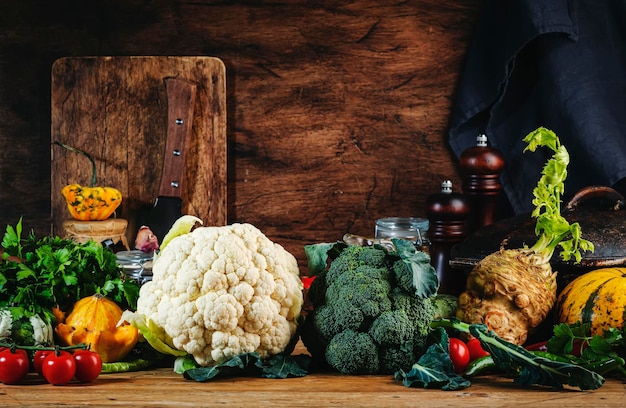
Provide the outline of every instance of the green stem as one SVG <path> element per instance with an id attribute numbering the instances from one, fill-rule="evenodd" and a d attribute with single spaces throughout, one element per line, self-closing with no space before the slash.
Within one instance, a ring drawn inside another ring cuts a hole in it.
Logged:
<path id="1" fill-rule="evenodd" d="M 0 342 L 0 347 L 6 347 L 12 349 L 10 350 L 21 349 L 35 351 L 41 351 L 39 350 L 49 351 L 53 351 L 64 350 L 64 351 L 76 349 L 83 349 L 85 350 L 89 348 L 88 344 L 82 343 L 77 345 L 69 346 L 59 346 L 57 345 L 48 347 L 42 346 L 35 346 L 19 345 L 14 343 L 10 343 Z"/>
<path id="2" fill-rule="evenodd" d="M 97 179 L 96 178 L 96 166 L 95 162 L 91 156 L 91 155 L 86 152 L 82 150 L 65 144 L 54 140 L 54 144 L 56 144 L 64 148 L 73 152 L 81 154 L 88 158 L 92 166 L 92 174 L 91 178 L 90 187 L 95 187 Z"/>

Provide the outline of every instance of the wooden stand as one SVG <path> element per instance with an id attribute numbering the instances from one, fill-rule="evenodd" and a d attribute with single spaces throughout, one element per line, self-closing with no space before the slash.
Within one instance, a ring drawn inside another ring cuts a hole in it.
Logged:
<path id="1" fill-rule="evenodd" d="M 63 221 L 63 226 L 66 238 L 71 239 L 79 243 L 84 243 L 90 240 L 100 243 L 110 238 L 116 245 L 120 240 L 126 249 L 130 250 L 127 239 L 125 234 L 128 224 L 127 220 L 115 218 L 99 221 L 89 221 L 67 220 Z"/>
<path id="2" fill-rule="evenodd" d="M 450 258 L 450 251 L 453 245 L 461 242 L 466 237 L 466 220 L 471 208 L 462 194 L 452 192 L 452 182 L 446 179 L 442 184 L 442 192 L 428 196 L 426 204 L 426 211 L 429 221 L 429 230 L 428 235 L 430 242 L 430 249 L 431 263 L 436 270 L 440 285 L 439 293 L 458 296 L 465 288 L 465 277 L 463 271 L 452 269 L 449 264 Z"/>

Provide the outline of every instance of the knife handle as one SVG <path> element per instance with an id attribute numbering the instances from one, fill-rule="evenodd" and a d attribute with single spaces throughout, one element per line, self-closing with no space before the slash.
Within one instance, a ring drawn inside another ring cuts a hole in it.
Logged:
<path id="1" fill-rule="evenodd" d="M 168 110 L 166 143 L 162 173 L 158 196 L 176 197 L 180 198 L 182 194 L 182 188 L 185 171 L 185 145 L 189 141 L 192 130 L 196 92 L 196 85 L 186 80 L 173 77 L 169 77 L 164 79 L 166 89 Z"/>

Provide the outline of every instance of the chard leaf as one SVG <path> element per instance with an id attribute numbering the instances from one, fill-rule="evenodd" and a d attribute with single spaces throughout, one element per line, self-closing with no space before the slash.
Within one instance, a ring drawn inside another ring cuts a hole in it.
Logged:
<path id="1" fill-rule="evenodd" d="M 549 386 L 559 390 L 566 384 L 584 390 L 592 390 L 601 387 L 605 380 L 601 374 L 569 361 L 556 361 L 534 354 L 522 347 L 509 342 L 497 336 L 494 332 L 489 330 L 484 324 L 468 324 L 456 319 L 439 319 L 431 322 L 431 327 L 438 328 L 448 328 L 465 333 L 469 333 L 480 340 L 482 348 L 490 354 L 497 368 L 513 376 L 516 383 L 526 386 L 535 384 Z"/>
<path id="2" fill-rule="evenodd" d="M 556 389 L 561 389 L 564 384 L 580 388 L 582 390 L 590 390 L 599 388 L 604 382 L 604 378 L 600 375 L 576 364 L 552 360 L 539 356 L 534 355 L 524 348 L 504 340 L 497 336 L 494 332 L 490 331 L 483 325 L 474 324 L 469 326 L 470 334 L 479 339 L 484 350 L 491 354 L 497 366 L 509 372 L 514 371 L 518 372 L 515 382 L 526 386 L 536 384 L 550 386 Z"/>

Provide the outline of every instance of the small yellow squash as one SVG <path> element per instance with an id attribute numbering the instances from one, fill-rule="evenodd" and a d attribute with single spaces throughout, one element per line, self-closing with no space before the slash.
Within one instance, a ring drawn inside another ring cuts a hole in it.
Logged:
<path id="1" fill-rule="evenodd" d="M 139 339 L 139 332 L 135 327 L 125 323 L 119 326 L 117 325 L 123 313 L 120 307 L 114 302 L 101 295 L 97 294 L 79 300 L 75 303 L 71 312 L 64 321 L 56 325 L 55 332 L 60 343 L 67 346 L 85 343 L 94 351 L 99 354 L 103 362 L 114 362 L 119 361 L 128 355 Z"/>
<path id="2" fill-rule="evenodd" d="M 85 187 L 78 184 L 71 184 L 64 187 L 61 192 L 67 203 L 68 210 L 74 219 L 82 221 L 100 221 L 108 219 L 120 205 L 122 201 L 122 195 L 120 191 L 112 187 Z"/>
<path id="3" fill-rule="evenodd" d="M 83 155 L 90 161 L 92 168 L 91 182 L 89 186 L 84 186 L 75 183 L 67 185 L 61 190 L 61 192 L 66 201 L 68 209 L 73 218 L 79 221 L 102 221 L 108 219 L 116 210 L 120 205 L 122 201 L 122 194 L 118 189 L 108 186 L 97 186 L 96 166 L 94 161 L 90 154 L 83 150 L 55 141 L 54 143 L 66 149 Z"/>

